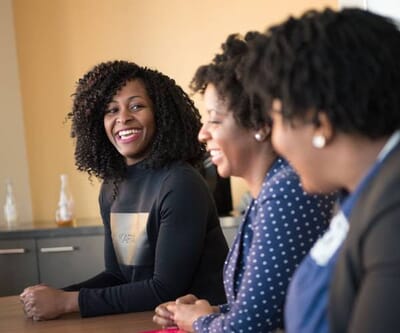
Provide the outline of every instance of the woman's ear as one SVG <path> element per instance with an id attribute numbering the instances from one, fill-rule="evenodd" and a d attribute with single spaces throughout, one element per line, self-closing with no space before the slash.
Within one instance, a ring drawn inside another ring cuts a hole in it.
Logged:
<path id="1" fill-rule="evenodd" d="M 317 117 L 317 124 L 315 128 L 314 133 L 312 140 L 312 145 L 316 148 L 320 149 L 325 147 L 330 142 L 331 142 L 334 136 L 334 131 L 331 123 L 326 113 L 324 112 L 318 112 Z"/>
<path id="2" fill-rule="evenodd" d="M 272 126 L 269 124 L 265 124 L 262 128 L 263 132 L 264 131 L 266 138 L 270 138 L 272 130 Z"/>
<path id="3" fill-rule="evenodd" d="M 254 137 L 257 140 L 255 141 L 261 142 L 265 141 L 270 138 L 271 132 L 271 126 L 266 124 L 267 125 L 265 125 L 261 127 L 255 132 Z"/>

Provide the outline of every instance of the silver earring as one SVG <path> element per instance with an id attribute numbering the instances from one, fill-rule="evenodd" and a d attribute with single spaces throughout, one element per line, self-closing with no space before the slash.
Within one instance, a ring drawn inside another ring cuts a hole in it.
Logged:
<path id="1" fill-rule="evenodd" d="M 314 135 L 312 139 L 312 145 L 316 148 L 320 149 L 324 147 L 325 147 L 326 143 L 326 138 L 322 135 Z"/>
<path id="2" fill-rule="evenodd" d="M 265 140 L 265 135 L 261 133 L 258 132 L 254 134 L 254 137 L 256 141 L 261 142 Z"/>

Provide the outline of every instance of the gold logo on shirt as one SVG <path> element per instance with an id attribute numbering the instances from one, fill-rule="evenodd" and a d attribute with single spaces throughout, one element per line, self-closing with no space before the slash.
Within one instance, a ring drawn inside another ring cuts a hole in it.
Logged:
<path id="1" fill-rule="evenodd" d="M 110 218 L 110 224 L 113 243 L 118 262 L 127 265 L 134 265 L 135 261 L 135 256 L 142 244 L 147 238 L 146 229 L 149 213 L 111 213 Z"/>

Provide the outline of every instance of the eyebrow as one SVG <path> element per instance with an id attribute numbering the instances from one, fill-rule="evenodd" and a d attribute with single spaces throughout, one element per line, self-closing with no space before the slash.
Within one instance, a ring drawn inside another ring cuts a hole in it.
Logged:
<path id="1" fill-rule="evenodd" d="M 129 102 L 134 99 L 139 98 L 143 98 L 143 96 L 139 95 L 134 95 L 127 98 L 128 103 Z M 119 103 L 115 100 L 113 99 L 109 102 L 112 103 Z"/>
<path id="2" fill-rule="evenodd" d="M 226 110 L 225 112 L 216 110 L 217 109 L 211 108 L 213 109 L 207 109 L 206 112 L 209 116 L 212 112 L 213 112 L 217 114 L 217 115 L 221 115 L 223 116 L 227 115 L 228 112 Z"/>

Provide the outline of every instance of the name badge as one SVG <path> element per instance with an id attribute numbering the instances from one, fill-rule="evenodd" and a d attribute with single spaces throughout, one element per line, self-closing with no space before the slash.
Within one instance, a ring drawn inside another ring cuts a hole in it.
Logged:
<path id="1" fill-rule="evenodd" d="M 321 266 L 325 266 L 343 242 L 346 237 L 349 228 L 349 224 L 347 219 L 343 212 L 339 211 L 333 218 L 330 223 L 329 229 L 315 244 L 310 251 L 310 256 L 317 264 Z"/>

